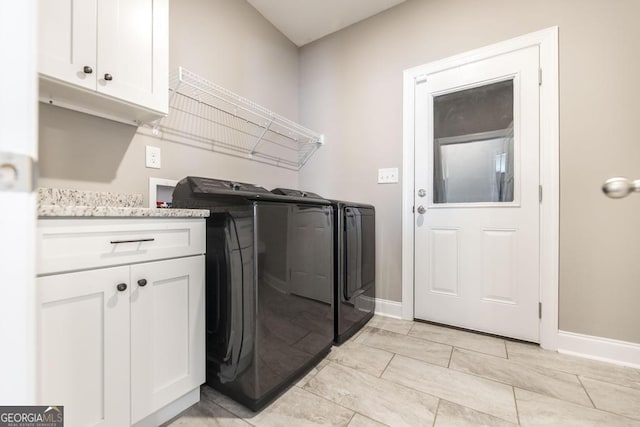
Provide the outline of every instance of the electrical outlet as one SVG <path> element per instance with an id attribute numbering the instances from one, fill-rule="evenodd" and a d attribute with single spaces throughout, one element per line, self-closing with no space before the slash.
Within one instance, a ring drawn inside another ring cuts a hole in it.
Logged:
<path id="1" fill-rule="evenodd" d="M 151 168 L 160 169 L 161 167 L 161 151 L 159 147 L 146 146 L 146 164 L 145 162 L 147 168 Z"/>
<path id="2" fill-rule="evenodd" d="M 398 168 L 383 168 L 378 170 L 378 184 L 394 183 L 398 183 Z"/>

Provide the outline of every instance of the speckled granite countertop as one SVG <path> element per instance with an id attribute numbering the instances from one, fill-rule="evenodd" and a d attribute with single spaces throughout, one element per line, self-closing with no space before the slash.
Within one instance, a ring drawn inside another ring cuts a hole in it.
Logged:
<path id="1" fill-rule="evenodd" d="M 209 211 L 200 209 L 144 208 L 142 194 L 130 194 L 63 189 L 41 188 L 38 191 L 38 217 L 178 217 L 182 218 L 189 217 L 209 217 Z"/>

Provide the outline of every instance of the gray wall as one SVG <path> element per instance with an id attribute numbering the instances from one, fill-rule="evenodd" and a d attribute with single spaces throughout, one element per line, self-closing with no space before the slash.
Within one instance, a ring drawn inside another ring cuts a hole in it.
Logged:
<path id="1" fill-rule="evenodd" d="M 637 255 L 640 251 L 640 196 L 617 201 L 604 198 L 598 189 L 603 180 L 612 175 L 640 176 L 640 140 L 634 124 L 640 111 L 637 79 L 640 74 L 640 27 L 636 22 L 640 12 L 638 0 L 482 0 L 413 0 L 298 50 L 243 0 L 171 0 L 171 66 L 182 65 L 277 112 L 325 133 L 328 142 L 299 174 L 191 147 L 154 139 L 128 126 L 42 104 L 40 126 L 41 186 L 147 193 L 148 176 L 175 179 L 191 174 L 254 182 L 270 187 L 295 185 L 328 196 L 375 203 L 377 210 L 377 279 L 380 298 L 401 301 L 401 185 L 376 185 L 377 168 L 402 166 L 402 73 L 404 69 L 554 25 L 560 28 L 561 221 L 560 262 L 560 327 L 564 330 L 640 343 L 640 271 L 637 267 Z M 161 146 L 163 169 L 144 169 L 144 145 Z"/>
<path id="2" fill-rule="evenodd" d="M 377 288 L 380 298 L 401 301 L 401 185 L 376 185 L 377 168 L 402 166 L 402 70 L 555 25 L 560 27 L 560 178 L 561 182 L 560 267 L 560 329 L 569 331 L 640 343 L 640 270 L 636 264 L 640 250 L 640 195 L 619 201 L 605 199 L 599 188 L 604 179 L 614 175 L 640 177 L 640 138 L 635 123 L 639 114 L 640 38 L 640 3 L 636 0 L 482 0 L 411 0 L 401 5 L 302 48 L 300 52 L 300 119 L 309 126 L 326 133 L 327 144 L 300 173 L 300 186 L 327 196 L 371 202 L 377 206 Z"/>
<path id="3" fill-rule="evenodd" d="M 151 137 L 146 130 L 51 106 L 40 104 L 40 186 L 135 193 L 142 193 L 147 201 L 148 177 L 179 179 L 187 175 L 217 177 L 260 184 L 269 188 L 279 186 L 295 187 L 299 180 L 296 172 L 219 154 L 189 145 L 183 145 Z M 298 120 L 298 49 L 246 2 L 235 0 L 180 0 L 170 2 L 170 65 L 172 70 L 181 65 L 292 120 Z M 148 169 L 144 167 L 145 145 L 159 146 L 162 151 L 162 169 Z"/>

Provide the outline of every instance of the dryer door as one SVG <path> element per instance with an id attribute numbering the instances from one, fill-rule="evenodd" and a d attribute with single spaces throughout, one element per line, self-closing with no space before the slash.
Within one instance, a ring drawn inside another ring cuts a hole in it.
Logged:
<path id="1" fill-rule="evenodd" d="M 375 285 L 375 214 L 373 209 L 365 208 L 346 207 L 344 211 L 345 234 L 344 245 L 345 285 L 343 291 L 345 300 L 355 303 L 352 299 L 356 298 Z"/>

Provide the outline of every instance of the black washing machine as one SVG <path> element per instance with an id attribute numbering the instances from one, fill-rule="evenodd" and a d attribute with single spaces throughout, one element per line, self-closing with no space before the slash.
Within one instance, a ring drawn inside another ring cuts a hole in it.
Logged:
<path id="1" fill-rule="evenodd" d="M 374 205 L 335 200 L 330 200 L 333 208 L 334 226 L 334 340 L 336 344 L 341 344 L 362 328 L 375 313 L 375 209 Z M 299 190 L 278 188 L 271 191 L 276 194 L 302 197 L 321 198 L 317 194 Z"/>
<path id="2" fill-rule="evenodd" d="M 208 384 L 253 410 L 259 410 L 300 378 L 329 352 L 334 337 L 333 302 L 333 285 L 334 218 L 331 202 L 320 198 L 277 195 L 255 185 L 206 178 L 188 177 L 178 183 L 173 194 L 173 208 L 209 208 L 210 216 L 207 220 L 206 287 L 206 305 L 207 355 L 206 380 Z"/>

